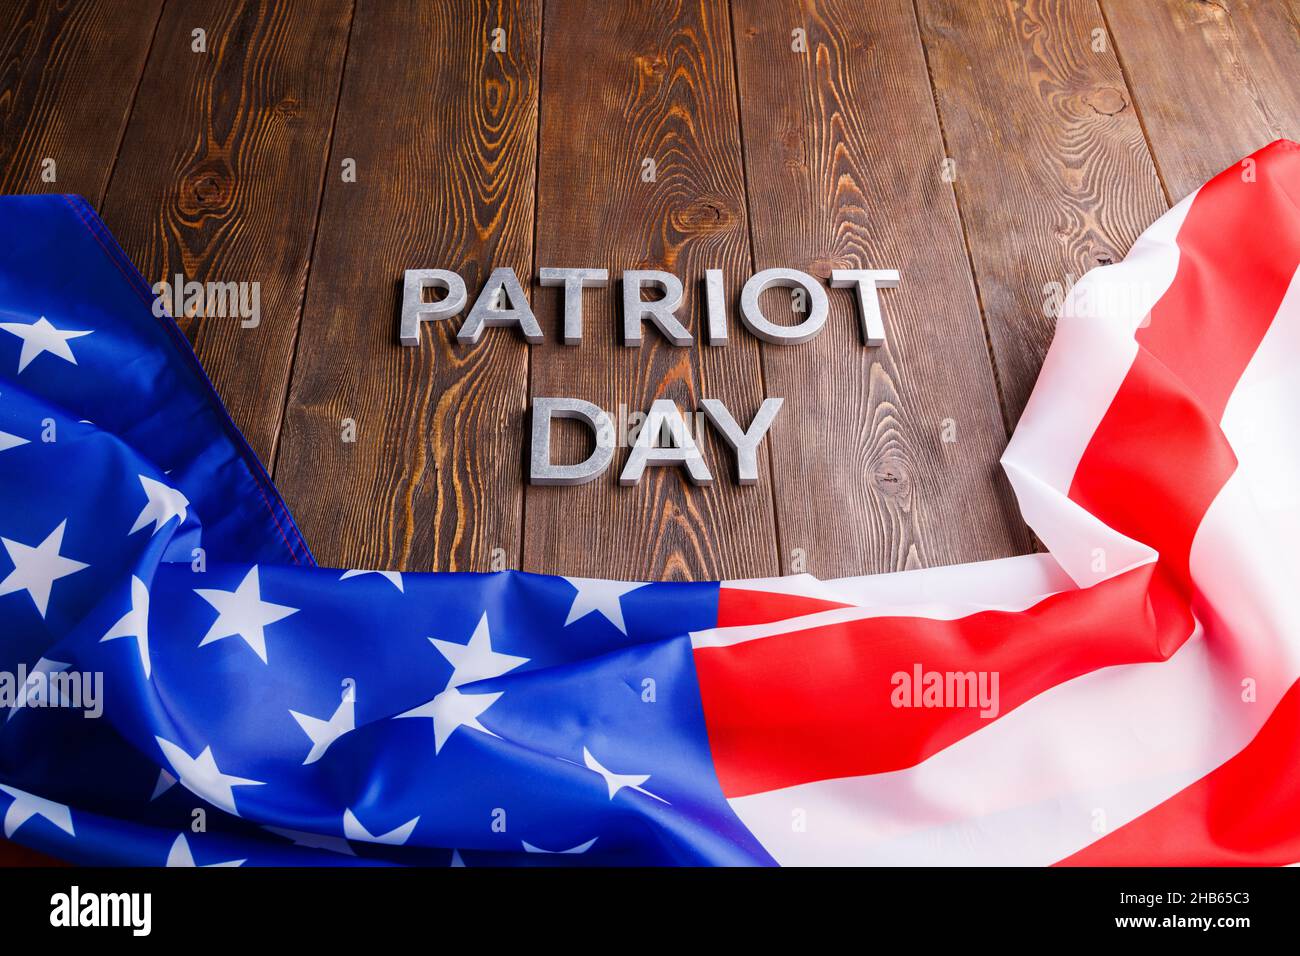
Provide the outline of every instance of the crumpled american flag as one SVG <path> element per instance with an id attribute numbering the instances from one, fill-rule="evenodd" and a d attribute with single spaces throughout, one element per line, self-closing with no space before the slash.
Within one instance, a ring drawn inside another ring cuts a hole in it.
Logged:
<path id="1" fill-rule="evenodd" d="M 68 861 L 113 864 L 1288 864 L 1300 861 L 1300 314 L 1300 146 L 1280 140 L 1217 177 L 1154 223 L 1122 263 L 1091 271 L 1070 290 L 1038 385 L 1002 460 L 1025 516 L 1049 553 L 831 582 L 804 576 L 718 583 L 636 584 L 523 574 L 419 574 L 317 568 L 275 488 L 228 417 L 176 325 L 152 314 L 153 295 L 87 203 L 73 196 L 0 199 L 0 773 L 4 836 Z M 996 707 L 948 706 L 926 674 L 996 677 Z"/>

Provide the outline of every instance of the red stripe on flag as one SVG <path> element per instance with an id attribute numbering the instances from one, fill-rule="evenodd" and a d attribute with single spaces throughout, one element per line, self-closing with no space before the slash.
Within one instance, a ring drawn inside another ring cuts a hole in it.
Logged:
<path id="1" fill-rule="evenodd" d="M 1149 325 L 1136 333 L 1141 351 L 1079 462 L 1069 497 L 1119 532 L 1153 547 L 1160 553 L 1160 572 L 1172 587 L 1158 594 L 1157 613 L 1183 621 L 1175 638 L 1178 644 L 1191 634 L 1189 557 L 1193 538 L 1208 507 L 1236 468 L 1236 459 L 1218 427 L 1228 399 L 1276 314 L 1300 260 L 1300 222 L 1293 193 L 1300 178 L 1300 147 L 1279 141 L 1255 154 L 1255 180 L 1243 180 L 1243 168 L 1233 166 L 1207 183 L 1198 193 L 1179 232 L 1180 261 L 1173 283 L 1152 309 Z"/>
<path id="2" fill-rule="evenodd" d="M 728 587 L 724 584 L 720 589 L 717 619 L 717 627 L 766 624 L 827 610 L 849 606 L 842 603 L 799 595 Z"/>
<path id="3" fill-rule="evenodd" d="M 1023 612 L 987 611 L 950 621 L 911 617 L 870 618 L 777 635 L 727 646 L 697 648 L 695 655 L 710 742 L 721 788 L 729 798 L 825 779 L 889 771 L 908 767 L 978 729 L 989 720 L 980 716 L 980 707 L 895 707 L 893 675 L 911 674 L 918 663 L 927 671 L 998 672 L 1000 714 L 1058 683 L 1106 665 L 1157 659 L 1158 653 L 1143 622 L 1152 567 L 1148 564 L 1087 590 L 1051 596 Z"/>
<path id="4" fill-rule="evenodd" d="M 1177 239 L 1182 253 L 1175 281 L 1153 308 L 1149 326 L 1138 331 L 1137 342 L 1195 390 L 1200 406 L 1216 421 L 1221 419 L 1230 395 L 1271 324 L 1300 263 L 1300 144 L 1279 140 L 1254 154 L 1254 179 L 1246 179 L 1245 165 L 1230 167 L 1205 185 L 1197 196 Z"/>
<path id="5" fill-rule="evenodd" d="M 1233 390 L 1276 315 L 1300 263 L 1300 145 L 1280 140 L 1256 154 L 1255 181 L 1242 180 L 1242 167 L 1230 168 L 1201 189 L 1177 238 L 1183 253 L 1175 283 L 1153 310 L 1150 328 L 1141 331 L 1137 340 L 1179 380 L 1195 388 L 1195 400 L 1207 418 L 1221 419 Z M 1194 785 L 1066 861 L 1086 865 L 1103 864 L 1192 865 L 1239 862 L 1286 863 L 1300 861 L 1300 780 L 1295 769 L 1300 744 L 1297 690 L 1294 684 L 1248 748 Z M 1092 441 L 1071 491 L 1071 497 L 1123 532 L 1152 544 L 1161 551 L 1160 572 L 1188 602 L 1191 589 L 1189 561 L 1192 540 L 1206 509 L 1233 471 L 1213 444 L 1205 461 L 1194 457 L 1195 446 L 1180 448 L 1172 457 L 1184 465 L 1184 495 L 1204 503 L 1195 526 L 1187 528 L 1186 518 L 1139 505 L 1140 498 L 1171 503 L 1167 487 L 1125 485 L 1125 456 L 1142 453 L 1130 436 L 1144 425 L 1157 439 L 1165 434 L 1165 422 L 1158 416 L 1144 415 L 1137 396 L 1129 396 L 1121 415 L 1115 416 L 1115 405 Z M 1284 766 L 1269 766 L 1268 760 L 1289 760 Z M 1210 347 L 1188 348 L 1189 339 Z"/>
<path id="6" fill-rule="evenodd" d="M 1236 756 L 1172 798 L 1058 864 L 1074 866 L 1136 866 L 1285 865 L 1300 861 L 1300 681 L 1290 687 L 1258 735 Z"/>

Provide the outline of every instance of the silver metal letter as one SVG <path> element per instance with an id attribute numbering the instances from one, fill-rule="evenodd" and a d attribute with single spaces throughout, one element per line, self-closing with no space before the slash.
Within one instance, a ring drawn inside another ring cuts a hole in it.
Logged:
<path id="1" fill-rule="evenodd" d="M 420 322 L 425 321 L 435 321 L 452 317 L 462 310 L 466 301 L 466 289 L 462 279 L 455 271 L 436 269 L 407 269 L 404 274 L 403 292 L 399 336 L 402 346 L 420 346 Z M 428 303 L 423 301 L 423 291 L 428 288 L 441 289 L 445 294 L 440 301 Z"/>
<path id="2" fill-rule="evenodd" d="M 806 342 L 818 334 L 824 325 L 828 314 L 828 300 L 825 288 L 811 276 L 798 270 L 774 268 L 755 273 L 743 287 L 741 297 L 741 318 L 752 332 L 761 339 L 773 344 L 790 345 Z M 772 323 L 762 315 L 758 300 L 762 292 L 772 287 L 801 288 L 808 294 L 809 306 L 807 318 L 796 326 L 786 326 Z"/>
<path id="3" fill-rule="evenodd" d="M 584 268 L 558 268 L 544 267 L 539 270 L 540 284 L 544 287 L 563 286 L 564 315 L 563 342 L 567 345 L 577 345 L 582 341 L 582 288 L 605 288 L 608 282 L 608 271 L 604 269 Z"/>
<path id="4" fill-rule="evenodd" d="M 728 345 L 728 335 L 723 271 L 716 269 L 707 269 L 705 273 L 706 279 L 706 293 L 708 344 L 712 346 Z"/>
<path id="5" fill-rule="evenodd" d="M 595 404 L 572 398 L 550 397 L 533 398 L 530 480 L 533 485 L 579 485 L 595 479 L 607 469 L 612 459 L 615 444 L 613 424 L 606 413 Z M 551 423 L 553 418 L 573 419 L 584 422 L 596 435 L 596 448 L 585 461 L 575 464 L 553 464 L 551 460 Z"/>
<path id="6" fill-rule="evenodd" d="M 858 307 L 865 345 L 869 347 L 882 346 L 885 341 L 885 330 L 878 299 L 877 288 L 897 288 L 901 282 L 899 270 L 832 270 L 831 288 L 846 288 L 856 286 Z"/>
<path id="7" fill-rule="evenodd" d="M 634 485 L 639 482 L 646 466 L 684 465 L 692 481 L 697 485 L 712 484 L 712 476 L 674 401 L 667 399 L 654 400 L 644 423 L 639 431 L 619 480 L 621 485 Z M 677 447 L 661 446 L 657 443 L 666 422 Z"/>
<path id="8" fill-rule="evenodd" d="M 674 346 L 684 347 L 692 344 L 692 336 L 675 317 L 674 313 L 681 303 L 683 292 L 681 281 L 670 273 L 651 270 L 624 271 L 622 279 L 623 295 L 624 346 L 639 347 L 642 342 L 642 322 L 648 318 Z M 642 301 L 640 293 L 643 285 L 661 292 L 661 298 L 653 301 Z"/>
<path id="9" fill-rule="evenodd" d="M 513 269 L 508 267 L 502 267 L 493 270 L 457 335 L 458 341 L 465 344 L 477 344 L 485 327 L 518 325 L 527 341 L 533 344 L 543 342 L 543 334 L 533 314 Z M 499 308 L 494 304 L 502 293 L 510 305 L 505 308 Z"/>
<path id="10" fill-rule="evenodd" d="M 783 404 L 783 398 L 766 398 L 754 417 L 747 431 L 742 429 L 722 401 L 717 399 L 703 399 L 701 403 L 704 413 L 723 438 L 735 450 L 738 484 L 751 485 L 758 483 L 757 449 Z"/>

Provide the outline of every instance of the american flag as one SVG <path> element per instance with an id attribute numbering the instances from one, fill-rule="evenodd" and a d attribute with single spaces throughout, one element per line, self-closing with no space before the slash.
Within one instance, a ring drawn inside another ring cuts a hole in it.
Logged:
<path id="1" fill-rule="evenodd" d="M 1122 263 L 1092 271 L 1070 290 L 1038 385 L 1002 460 L 1024 515 L 1048 553 L 830 582 L 807 577 L 694 584 L 637 584 L 524 574 L 425 574 L 318 568 L 266 473 L 236 430 L 175 324 L 152 314 L 153 295 L 90 207 L 75 196 L 0 199 L 0 693 L 0 803 L 4 836 L 71 862 L 150 865 L 855 864 L 1289 864 L 1300 861 L 1300 375 L 1300 146 L 1281 140 L 1222 173 L 1153 224 Z M 996 707 L 953 705 L 927 674 L 996 678 Z"/>

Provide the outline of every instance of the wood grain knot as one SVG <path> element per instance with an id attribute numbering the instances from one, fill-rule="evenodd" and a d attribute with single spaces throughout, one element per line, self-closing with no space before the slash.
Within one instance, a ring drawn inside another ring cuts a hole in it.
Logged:
<path id="1" fill-rule="evenodd" d="M 887 459 L 876 467 L 872 476 L 873 482 L 880 493 L 887 497 L 898 499 L 906 499 L 910 493 L 911 479 L 905 463 L 898 459 Z"/>
<path id="2" fill-rule="evenodd" d="M 1207 21 L 1220 22 L 1228 18 L 1228 11 L 1219 0 L 1193 0 L 1189 5 L 1189 11 L 1195 23 L 1203 23 Z"/>
<path id="3" fill-rule="evenodd" d="M 676 225 L 682 232 L 712 232 L 728 228 L 735 222 L 736 216 L 723 199 L 702 199 L 691 203 L 674 216 Z"/>
<path id="4" fill-rule="evenodd" d="M 851 259 L 840 257 L 823 257 L 812 260 L 808 265 L 808 272 L 819 279 L 826 280 L 830 279 L 833 271 L 839 269 L 853 269 L 858 267 Z"/>
<path id="5" fill-rule="evenodd" d="M 500 117 L 509 103 L 509 90 L 506 84 L 495 78 L 489 78 L 484 81 L 484 106 L 488 115 L 492 117 Z"/>
<path id="6" fill-rule="evenodd" d="M 193 172 L 182 181 L 181 198 L 182 211 L 188 214 L 197 214 L 222 207 L 228 202 L 232 185 L 232 178 L 226 168 L 213 166 L 205 166 Z"/>
<path id="7" fill-rule="evenodd" d="M 274 110 L 277 115 L 282 118 L 293 118 L 299 116 L 302 112 L 302 104 L 295 96 L 286 96 L 274 106 Z"/>
<path id="8" fill-rule="evenodd" d="M 635 62 L 642 75 L 648 77 L 662 77 L 667 71 L 668 66 L 666 58 L 661 54 L 639 55 L 635 57 Z"/>
<path id="9" fill-rule="evenodd" d="M 1112 87 L 1104 87 L 1093 91 L 1085 97 L 1085 103 L 1099 115 L 1113 116 L 1123 111 L 1128 105 L 1127 99 L 1121 91 Z"/>

